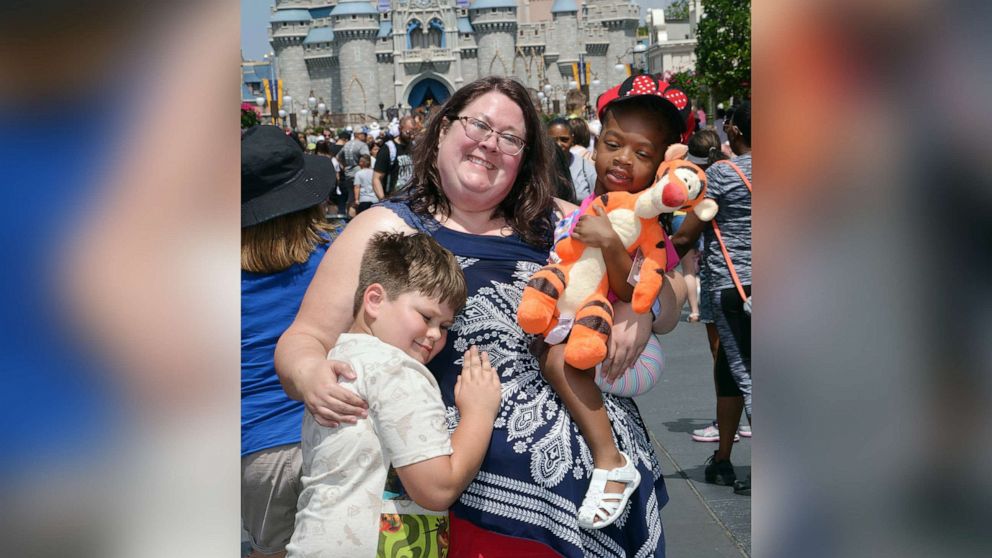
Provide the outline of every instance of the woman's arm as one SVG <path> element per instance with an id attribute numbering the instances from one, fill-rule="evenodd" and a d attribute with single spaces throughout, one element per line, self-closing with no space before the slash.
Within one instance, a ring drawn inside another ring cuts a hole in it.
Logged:
<path id="1" fill-rule="evenodd" d="M 681 259 L 687 252 L 695 247 L 700 235 L 709 223 L 703 221 L 692 211 L 688 211 L 684 220 L 678 230 L 671 238 L 676 251 Z"/>
<path id="2" fill-rule="evenodd" d="M 350 222 L 339 237 L 332 243 L 320 264 L 303 299 L 300 309 L 292 325 L 284 332 L 276 346 L 275 355 L 276 370 L 285 391 L 292 398 L 303 401 L 318 423 L 324 426 L 336 426 L 341 422 L 355 422 L 358 416 L 364 417 L 366 405 L 352 392 L 337 385 L 337 376 L 348 369 L 344 363 L 327 360 L 327 354 L 341 333 L 349 328 L 353 320 L 353 301 L 358 282 L 358 273 L 363 253 L 369 238 L 377 232 L 389 230 L 412 232 L 410 228 L 390 210 L 382 207 L 374 207 L 362 213 Z M 344 374 L 353 379 L 350 373 Z"/>
<path id="3" fill-rule="evenodd" d="M 653 322 L 652 329 L 655 334 L 666 334 L 673 330 L 678 324 L 687 294 L 687 288 L 682 274 L 675 270 L 666 273 L 658 298 L 660 303 L 660 311 Z"/>

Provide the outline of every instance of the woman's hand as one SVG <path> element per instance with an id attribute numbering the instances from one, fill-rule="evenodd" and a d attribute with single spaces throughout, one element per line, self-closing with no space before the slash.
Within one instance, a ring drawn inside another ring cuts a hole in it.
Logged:
<path id="1" fill-rule="evenodd" d="M 604 208 L 598 205 L 593 205 L 594 215 L 589 214 L 581 216 L 572 233 L 575 238 L 587 246 L 602 249 L 624 249 L 622 242 L 613 228 Z"/>
<path id="2" fill-rule="evenodd" d="M 339 380 L 353 381 L 357 377 L 349 364 L 341 361 L 323 359 L 315 360 L 304 363 L 298 374 L 300 390 L 304 404 L 317 423 L 326 427 L 335 427 L 342 423 L 355 423 L 357 418 L 367 418 L 367 404 L 352 391 L 345 388 L 339 384 Z"/>
<path id="3" fill-rule="evenodd" d="M 614 311 L 614 321 L 611 335 L 608 344 L 608 354 L 602 365 L 602 371 L 604 379 L 611 384 L 631 367 L 644 349 L 651 333 L 652 317 L 650 312 L 639 314 L 633 311 L 630 304 L 619 301 L 613 305 Z"/>

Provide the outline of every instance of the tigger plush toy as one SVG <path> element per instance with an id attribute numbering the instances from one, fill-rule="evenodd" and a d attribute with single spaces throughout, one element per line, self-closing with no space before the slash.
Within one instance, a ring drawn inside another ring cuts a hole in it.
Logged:
<path id="1" fill-rule="evenodd" d="M 547 265 L 533 275 L 524 290 L 518 310 L 518 321 L 526 333 L 547 335 L 562 321 L 573 322 L 564 353 L 565 362 L 578 369 L 589 369 L 604 360 L 607 354 L 607 341 L 612 330 L 613 310 L 608 298 L 609 284 L 606 265 L 600 249 L 588 247 L 572 236 L 567 236 L 554 247 L 560 261 Z M 667 263 L 664 232 L 658 220 L 659 214 L 692 209 L 702 221 L 710 221 L 717 212 L 716 202 L 705 198 L 706 180 L 704 172 L 692 163 L 682 159 L 663 162 L 657 170 L 655 184 L 638 193 L 612 192 L 599 196 L 581 215 L 596 215 L 595 206 L 602 207 L 629 254 L 639 248 L 644 256 L 631 302 L 634 312 L 645 313 L 651 308 L 660 291 Z"/>

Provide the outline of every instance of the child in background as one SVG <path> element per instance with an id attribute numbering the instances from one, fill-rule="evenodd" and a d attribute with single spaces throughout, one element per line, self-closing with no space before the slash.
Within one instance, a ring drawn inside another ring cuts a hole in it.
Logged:
<path id="1" fill-rule="evenodd" d="M 487 449 L 500 402 L 500 382 L 486 355 L 473 346 L 464 355 L 465 363 L 455 387 L 455 398 L 462 420 L 449 438 L 441 396 L 435 379 L 425 366 L 445 345 L 447 332 L 466 299 L 466 283 L 455 257 L 426 234 L 379 233 L 370 240 L 362 259 L 354 306 L 355 321 L 349 331 L 341 335 L 327 357 L 351 364 L 358 378 L 344 385 L 368 403 L 369 419 L 333 428 L 320 426 L 308 411 L 303 422 L 303 469 L 295 532 L 287 548 L 288 556 L 375 557 L 388 467 L 392 466 L 413 502 L 430 510 L 446 510 L 475 476 Z"/>
<path id="2" fill-rule="evenodd" d="M 598 111 L 603 127 L 596 149 L 596 180 L 594 193 L 583 202 L 580 212 L 598 195 L 619 191 L 634 193 L 642 191 L 653 184 L 657 168 L 665 160 L 666 148 L 678 141 L 685 128 L 687 101 L 683 92 L 649 75 L 633 76 L 600 98 Z M 629 498 L 640 482 L 640 475 L 627 455 L 619 451 L 615 443 L 594 370 L 576 370 L 564 362 L 564 339 L 553 339 L 554 344 L 542 356 L 542 373 L 562 399 L 586 440 L 596 467 L 584 501 L 578 512 L 579 526 L 590 529 L 599 529 L 614 523 L 623 512 Z M 633 260 L 605 214 L 581 216 L 569 233 L 587 246 L 600 249 L 606 264 L 611 291 L 619 300 L 630 301 L 634 289 L 628 281 Z M 678 258 L 669 244 L 668 271 L 677 265 Z M 682 306 L 667 305 L 666 312 L 679 312 Z"/>
<path id="3" fill-rule="evenodd" d="M 373 186 L 373 171 L 371 167 L 371 155 L 361 155 L 359 159 L 359 166 L 360 170 L 356 172 L 354 184 L 354 199 L 356 203 L 356 214 L 366 210 L 379 200 L 374 191 Z"/>

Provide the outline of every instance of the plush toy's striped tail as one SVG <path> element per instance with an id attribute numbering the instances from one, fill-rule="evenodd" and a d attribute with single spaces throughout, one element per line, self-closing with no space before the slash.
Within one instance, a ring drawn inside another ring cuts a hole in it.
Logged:
<path id="1" fill-rule="evenodd" d="M 557 310 L 557 301 L 565 289 L 567 279 L 565 273 L 557 266 L 552 264 L 541 269 L 532 276 L 524 290 L 517 314 L 519 323 L 524 331 L 531 334 L 544 334 L 552 326 Z"/>
<path id="2" fill-rule="evenodd" d="M 613 308 L 609 301 L 597 292 L 589 298 L 576 314 L 576 319 L 566 346 L 564 357 L 568 364 L 579 369 L 589 369 L 594 367 L 605 359 L 607 355 L 607 341 L 611 333 L 613 318 Z"/>

